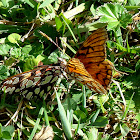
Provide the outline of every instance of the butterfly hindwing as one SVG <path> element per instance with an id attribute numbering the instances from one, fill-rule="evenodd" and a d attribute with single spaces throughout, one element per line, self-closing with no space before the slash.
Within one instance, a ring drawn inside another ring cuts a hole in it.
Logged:
<path id="1" fill-rule="evenodd" d="M 97 65 L 98 64 L 94 64 L 86 65 L 85 67 L 88 72 L 89 72 L 93 79 L 94 79 L 98 82 L 107 90 L 107 88 L 109 85 L 111 81 L 112 77 L 113 64 L 108 60 L 106 60 L 102 62 Z"/>
<path id="2" fill-rule="evenodd" d="M 69 60 L 67 64 L 66 71 L 70 76 L 71 77 L 76 80 L 80 82 L 84 85 L 85 85 L 91 90 L 98 93 L 106 93 L 106 90 L 104 88 L 99 82 L 92 78 L 92 76 L 87 71 L 84 66 L 79 60 L 80 59 L 75 58 L 73 58 Z"/>

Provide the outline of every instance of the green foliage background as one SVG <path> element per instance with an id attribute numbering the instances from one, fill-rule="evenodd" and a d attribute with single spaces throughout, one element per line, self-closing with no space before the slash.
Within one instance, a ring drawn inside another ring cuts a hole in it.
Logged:
<path id="1" fill-rule="evenodd" d="M 4 126 L 16 111 L 19 101 L 15 101 L 15 96 L 8 95 L 1 97 L 1 101 L 0 108 L 1 112 L 0 121 L 0 139 L 28 139 L 32 140 L 35 134 L 40 131 L 43 125 L 53 127 L 54 139 L 72 139 L 95 140 L 130 139 L 139 138 L 140 120 L 140 71 L 140 62 L 139 58 L 140 48 L 140 26 L 139 22 L 140 16 L 138 8 L 140 8 L 140 3 L 138 0 L 120 1 L 109 1 L 110 3 L 106 1 L 91 0 L 87 1 L 83 0 L 82 1 L 74 0 L 69 1 L 53 0 L 38 1 L 28 0 L 7 1 L 1 0 L 0 5 L 0 81 L 18 73 L 33 69 L 41 61 L 45 65 L 56 64 L 58 56 L 67 60 L 74 56 L 80 45 L 92 31 L 105 25 L 108 32 L 109 39 L 107 42 L 107 58 L 113 63 L 117 70 L 127 73 L 129 75 L 121 74 L 123 75 L 113 80 L 117 81 L 118 85 L 114 82 L 111 83 L 108 95 L 95 95 L 88 89 L 82 85 L 73 81 L 71 83 L 65 79 L 61 79 L 57 84 L 58 90 L 55 91 L 56 95 L 53 100 L 49 98 L 44 101 L 31 101 L 31 106 L 37 107 L 34 109 L 27 109 L 24 104 L 19 113 L 18 121 L 14 118 L 11 126 Z M 42 36 L 38 31 L 41 31 L 45 33 L 61 47 L 63 51 L 60 51 L 53 43 Z M 68 96 L 64 101 L 64 95 Z M 45 140 L 47 136 L 42 134 Z M 123 96 L 125 100 L 122 99 Z"/>

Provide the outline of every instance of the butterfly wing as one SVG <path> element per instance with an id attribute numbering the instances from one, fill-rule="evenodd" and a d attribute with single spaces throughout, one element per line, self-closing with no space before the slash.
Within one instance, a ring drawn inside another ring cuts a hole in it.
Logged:
<path id="1" fill-rule="evenodd" d="M 78 58 L 84 65 L 87 64 L 95 63 L 99 63 L 105 60 L 106 56 L 106 46 L 105 48 L 107 37 L 108 39 L 107 34 L 107 32 L 105 28 L 99 28 L 99 29 L 93 32 L 84 42 L 80 48 L 75 56 L 75 58 Z"/>
<path id="2" fill-rule="evenodd" d="M 82 68 L 78 62 L 77 61 L 77 66 L 73 72 L 72 69 L 68 68 L 72 62 L 70 62 L 74 60 L 72 58 L 68 63 L 69 66 L 67 68 L 72 78 L 76 77 L 76 80 L 88 86 L 89 88 L 98 93 L 105 93 L 107 92 L 107 88 L 110 83 L 112 76 L 112 64 L 109 60 L 105 60 L 106 58 L 106 42 L 108 37 L 107 36 L 107 32 L 105 28 L 101 28 L 95 31 L 88 37 L 80 48 L 75 56 L 75 59 L 81 60 L 79 61 L 82 62 L 83 66 Z M 87 73 L 89 74 L 88 77 L 90 80 L 85 77 L 87 77 Z M 87 82 L 82 82 L 85 81 Z M 75 76 L 76 75 L 78 76 Z"/>
<path id="3" fill-rule="evenodd" d="M 112 77 L 112 73 L 113 65 L 110 61 L 106 59 L 107 60 L 105 60 L 102 62 L 98 64 L 94 63 L 96 64 L 93 63 L 89 65 L 86 65 L 85 68 L 90 74 L 94 80 L 95 80 L 103 86 L 106 91 L 107 89 L 107 88 L 109 85 L 111 81 Z"/>
<path id="4" fill-rule="evenodd" d="M 107 88 L 110 83 L 112 76 L 112 66 L 113 64 L 108 60 L 106 60 L 106 42 L 108 37 L 107 36 L 107 32 L 105 28 L 101 28 L 95 31 L 88 37 L 80 48 L 75 56 L 75 58 L 77 58 L 84 64 L 85 68 L 89 73 L 92 77 L 92 78 L 103 86 L 106 91 L 107 89 Z"/>
<path id="5" fill-rule="evenodd" d="M 66 67 L 66 71 L 70 77 L 71 77 L 76 80 L 80 82 L 84 85 L 85 85 L 91 90 L 98 93 L 106 93 L 106 90 L 104 88 L 99 82 L 92 78 L 92 76 L 87 71 L 84 66 L 83 63 L 81 63 L 79 59 L 75 58 L 73 58 L 69 60 Z"/>
<path id="6" fill-rule="evenodd" d="M 5 91 L 6 93 L 13 94 L 20 94 L 24 96 L 25 98 L 30 99 L 35 96 L 40 97 L 41 99 L 42 95 L 44 98 L 48 92 L 52 89 L 58 78 L 61 73 L 61 68 L 58 66 L 44 66 L 46 65 L 42 66 L 32 70 L 18 74 L 8 78 L 1 83 L 2 86 L 1 87 L 2 91 Z"/>

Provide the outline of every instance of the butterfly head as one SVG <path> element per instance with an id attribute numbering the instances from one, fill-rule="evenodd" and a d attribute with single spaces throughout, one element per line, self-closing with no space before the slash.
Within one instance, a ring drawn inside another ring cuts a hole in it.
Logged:
<path id="1" fill-rule="evenodd" d="M 67 64 L 67 61 L 65 59 L 58 57 L 58 63 L 60 63 L 60 66 L 63 68 L 65 68 Z"/>
<path id="2" fill-rule="evenodd" d="M 60 64 L 62 71 L 63 74 L 62 75 L 67 79 L 68 79 L 67 75 L 65 71 L 66 69 L 67 61 L 65 59 L 58 57 L 58 63 Z"/>

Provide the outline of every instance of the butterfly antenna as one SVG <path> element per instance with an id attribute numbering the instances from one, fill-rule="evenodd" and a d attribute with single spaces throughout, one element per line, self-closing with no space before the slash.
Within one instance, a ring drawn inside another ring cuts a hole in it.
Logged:
<path id="1" fill-rule="evenodd" d="M 58 47 L 58 49 L 62 51 L 63 53 L 63 51 L 59 46 L 58 44 L 53 41 L 50 37 L 41 31 L 39 30 L 38 32 L 43 36 L 49 40 L 51 42 Z"/>

